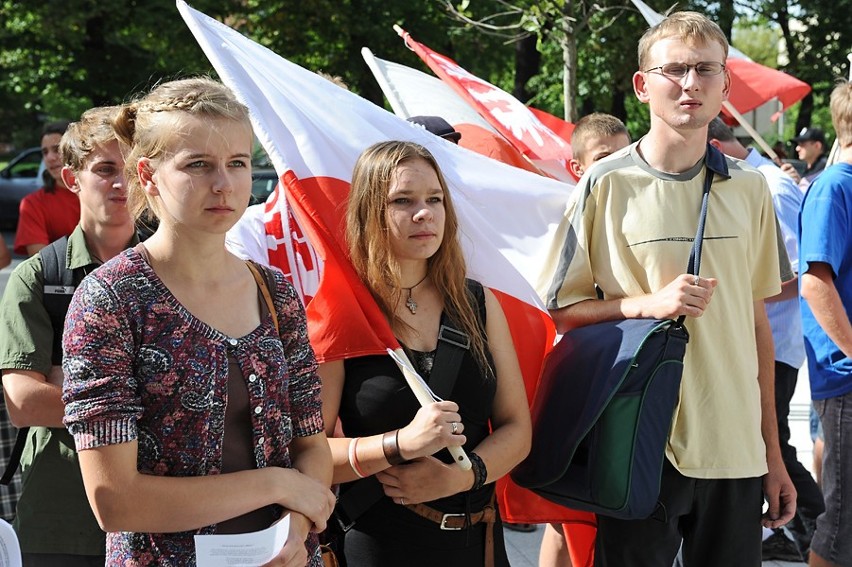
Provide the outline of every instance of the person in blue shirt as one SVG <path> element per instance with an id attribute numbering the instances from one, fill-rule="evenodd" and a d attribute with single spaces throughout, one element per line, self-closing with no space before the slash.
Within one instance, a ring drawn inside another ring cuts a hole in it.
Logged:
<path id="1" fill-rule="evenodd" d="M 817 518 L 816 532 L 812 541 L 810 563 L 812 567 L 835 566 L 852 567 L 852 506 L 842 504 L 841 495 L 852 493 L 852 323 L 848 312 L 852 309 L 852 82 L 837 85 L 832 93 L 830 107 L 839 145 L 841 149 L 838 162 L 824 171 L 814 182 L 806 194 L 799 222 L 800 244 L 801 313 L 813 400 L 824 430 L 825 452 L 823 467 L 823 489 L 826 511 Z"/>

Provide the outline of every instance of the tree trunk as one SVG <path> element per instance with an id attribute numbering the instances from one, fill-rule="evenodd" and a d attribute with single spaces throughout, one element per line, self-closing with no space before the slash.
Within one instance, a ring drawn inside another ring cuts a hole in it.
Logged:
<path id="1" fill-rule="evenodd" d="M 530 99 L 530 94 L 526 87 L 528 81 L 534 76 L 538 74 L 540 69 L 541 55 L 537 48 L 537 38 L 534 34 L 523 38 L 515 43 L 515 72 L 513 92 L 513 96 L 523 103 L 526 103 Z"/>
<path id="2" fill-rule="evenodd" d="M 720 0 L 718 15 L 718 24 L 730 42 L 732 35 L 733 24 L 736 14 L 734 3 L 734 0 Z"/>
<path id="3" fill-rule="evenodd" d="M 798 46 L 789 25 L 790 19 L 787 0 L 776 0 L 773 5 L 775 20 L 778 24 L 780 28 L 787 55 L 788 62 L 785 67 L 789 70 L 794 71 L 799 64 L 801 56 L 799 52 Z M 795 132 L 799 132 L 802 128 L 810 126 L 813 109 L 813 94 L 811 91 L 801 102 L 795 126 Z"/>
<path id="4" fill-rule="evenodd" d="M 576 104 L 577 80 L 577 50 L 573 24 L 574 6 L 574 0 L 565 0 L 562 11 L 562 36 L 560 41 L 563 55 L 563 79 L 564 101 L 564 120 L 574 123 L 579 119 Z"/>
<path id="5" fill-rule="evenodd" d="M 626 123 L 627 120 L 626 95 L 625 89 L 615 87 L 614 89 L 610 113 Z"/>

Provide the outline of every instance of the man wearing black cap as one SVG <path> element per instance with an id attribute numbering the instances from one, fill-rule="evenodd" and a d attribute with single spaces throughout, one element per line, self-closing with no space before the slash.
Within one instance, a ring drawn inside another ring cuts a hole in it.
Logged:
<path id="1" fill-rule="evenodd" d="M 801 189 L 805 190 L 816 177 L 823 171 L 827 163 L 827 146 L 824 133 L 821 129 L 808 127 L 801 130 L 798 136 L 794 137 L 791 141 L 796 144 L 796 150 L 799 159 L 807 163 L 807 167 L 801 178 L 790 163 L 781 168 L 797 181 Z"/>

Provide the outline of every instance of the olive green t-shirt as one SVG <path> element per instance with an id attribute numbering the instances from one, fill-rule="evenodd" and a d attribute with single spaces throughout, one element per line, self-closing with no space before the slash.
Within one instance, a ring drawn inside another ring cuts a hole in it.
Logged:
<path id="1" fill-rule="evenodd" d="M 73 439 L 65 428 L 31 427 L 21 459 L 22 487 L 14 523 L 23 553 L 49 553 L 98 556 L 105 554 L 105 535 L 98 525 L 86 497 Z M 10 276 L 0 304 L 0 369 L 34 371 L 47 376 L 52 368 L 51 358 L 54 330 L 43 302 L 43 269 L 40 255 L 36 254 L 19 265 Z M 79 225 L 69 237 L 66 255 L 66 265 L 75 271 L 75 284 L 100 264 L 88 251 L 82 229 Z M 134 237 L 129 245 L 139 241 Z"/>

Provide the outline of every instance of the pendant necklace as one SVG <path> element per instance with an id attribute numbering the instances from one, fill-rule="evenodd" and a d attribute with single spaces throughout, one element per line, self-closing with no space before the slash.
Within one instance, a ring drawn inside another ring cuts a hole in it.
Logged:
<path id="1" fill-rule="evenodd" d="M 403 287 L 402 289 L 408 292 L 407 298 L 405 304 L 406 306 L 412 314 L 416 314 L 417 306 L 418 308 L 417 302 L 413 299 L 412 294 L 412 290 L 421 284 L 428 276 L 428 272 L 422 279 L 412 286 L 407 288 Z"/>

